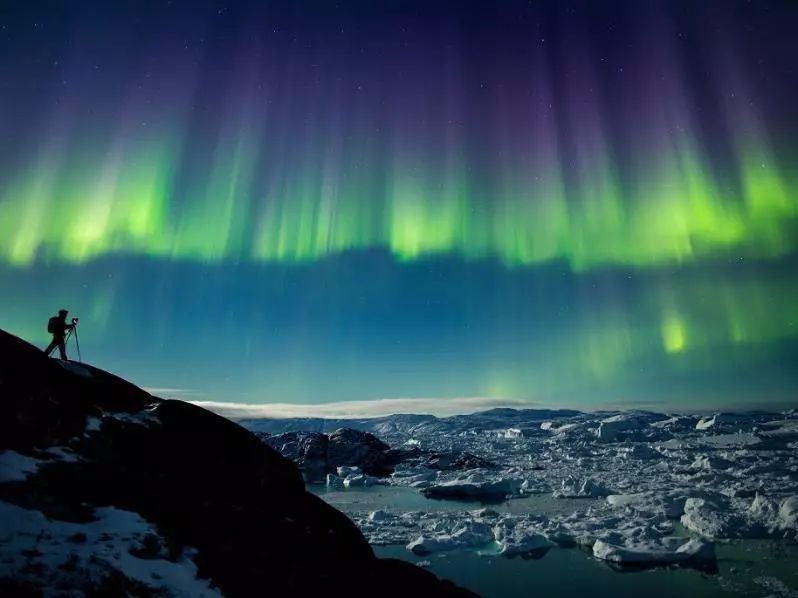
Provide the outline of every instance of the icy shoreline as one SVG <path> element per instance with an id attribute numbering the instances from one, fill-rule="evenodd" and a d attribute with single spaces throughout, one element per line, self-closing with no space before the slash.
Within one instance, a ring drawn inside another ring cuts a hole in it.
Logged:
<path id="1" fill-rule="evenodd" d="M 712 568 L 715 561 L 714 542 L 733 539 L 764 538 L 794 542 L 798 537 L 798 422 L 797 413 L 716 414 L 705 418 L 640 412 L 583 414 L 548 417 L 552 413 L 510 409 L 442 419 L 380 418 L 369 430 L 393 447 L 411 446 L 442 453 L 466 451 L 499 466 L 448 471 L 402 462 L 388 478 L 373 478 L 351 469 L 332 482 L 338 488 L 377 484 L 412 488 L 428 497 L 489 503 L 546 493 L 556 500 L 582 498 L 584 505 L 567 514 L 512 514 L 467 507 L 449 511 L 402 511 L 387 509 L 349 513 L 373 545 L 402 544 L 419 555 L 466 548 L 507 556 L 539 554 L 552 546 L 579 546 L 592 551 L 593 556 L 617 566 L 664 565 L 674 564 Z"/>

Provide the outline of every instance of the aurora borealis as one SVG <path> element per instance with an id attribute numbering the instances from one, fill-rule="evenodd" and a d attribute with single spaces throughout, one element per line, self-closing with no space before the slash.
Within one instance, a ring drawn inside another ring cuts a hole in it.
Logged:
<path id="1" fill-rule="evenodd" d="M 184 389 L 213 400 L 307 402 L 394 397 L 488 397 L 593 407 L 609 404 L 715 406 L 789 404 L 798 389 L 798 145 L 798 7 L 789 2 L 390 2 L 211 2 L 29 3 L 0 6 L 0 327 L 42 344 L 47 315 L 63 305 L 80 316 L 86 357 L 143 385 Z"/>

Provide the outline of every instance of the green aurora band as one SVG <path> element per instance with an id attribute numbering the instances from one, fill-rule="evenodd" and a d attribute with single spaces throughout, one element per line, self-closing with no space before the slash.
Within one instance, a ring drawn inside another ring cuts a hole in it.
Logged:
<path id="1" fill-rule="evenodd" d="M 132 277 L 146 278 L 164 264 L 178 272 L 206 269 L 209 279 L 196 284 L 188 314 L 236 313 L 197 334 L 196 346 L 212 351 L 226 338 L 240 339 L 250 359 L 263 334 L 244 328 L 259 306 L 282 305 L 283 295 L 257 279 L 278 271 L 302 290 L 303 280 L 373 253 L 391 261 L 329 292 L 338 297 L 317 321 L 298 314 L 275 339 L 303 346 L 268 371 L 239 373 L 252 387 L 303 402 L 327 390 L 313 383 L 334 375 L 309 358 L 319 330 L 368 307 L 357 301 L 403 306 L 422 267 L 499 271 L 504 295 L 467 280 L 462 289 L 423 285 L 418 291 L 431 304 L 444 295 L 464 322 L 490 321 L 481 304 L 513 314 L 521 329 L 506 324 L 494 337 L 469 338 L 457 327 L 438 347 L 440 373 L 429 373 L 416 355 L 435 339 L 404 337 L 406 364 L 391 363 L 393 346 L 359 354 L 373 330 L 337 339 L 352 353 L 332 356 L 342 380 L 364 379 L 363 390 L 353 382 L 334 398 L 379 397 L 379 379 L 368 385 L 359 365 L 371 357 L 387 373 L 418 367 L 417 386 L 396 387 L 390 394 L 556 399 L 593 392 L 604 397 L 641 395 L 640 389 L 698 373 L 721 377 L 738 369 L 783 363 L 798 339 L 798 278 L 789 269 L 798 256 L 798 157 L 792 137 L 797 120 L 775 110 L 794 87 L 755 69 L 750 47 L 737 56 L 731 24 L 684 48 L 658 15 L 640 14 L 630 2 L 631 25 L 620 43 L 564 16 L 557 48 L 535 44 L 517 31 L 519 52 L 491 37 L 484 66 L 469 64 L 468 48 L 421 36 L 409 49 L 400 33 L 379 42 L 376 57 L 353 55 L 334 29 L 319 50 L 294 48 L 290 39 L 221 41 L 210 50 L 182 39 L 200 39 L 206 23 L 181 21 L 185 36 L 155 34 L 146 45 L 119 23 L 113 29 L 122 50 L 107 50 L 103 36 L 64 37 L 58 50 L 42 49 L 35 68 L 0 62 L 0 81 L 16 81 L 31 107 L 9 109 L 11 101 L 0 96 L 0 133 L 0 279 L 7 291 L 0 307 L 14 332 L 38 340 L 49 298 L 26 303 L 44 287 L 79 310 L 88 328 L 108 334 L 97 345 L 112 356 L 111 332 L 138 344 L 151 341 L 125 320 L 127 311 L 157 321 L 157 304 L 178 304 L 183 278 L 170 280 L 157 292 Z M 514 299 L 558 266 L 574 288 Z M 163 347 L 187 315 L 175 314 L 152 332 Z M 371 274 L 404 282 L 381 294 L 369 287 Z M 411 305 L 410 322 L 434 321 L 422 306 Z M 102 69 L 86 68 L 85 55 L 101 56 Z M 250 280 L 218 279 L 237 269 L 247 272 Z M 468 379 L 458 351 L 476 364 Z M 555 315 L 559 302 L 572 302 L 572 312 Z M 191 384 L 186 381 L 163 376 L 164 386 Z M 82 279 L 91 292 L 75 288 L 72 279 Z M 642 51 L 627 57 L 626 42 Z M 236 290 L 219 299 L 224 285 Z"/>
<path id="2" fill-rule="evenodd" d="M 219 157 L 175 210 L 174 206 L 176 161 L 173 145 L 159 140 L 140 140 L 132 150 L 110 148 L 76 157 L 48 153 L 26 173 L 5 185 L 0 202 L 0 260 L 15 266 L 28 266 L 38 259 L 82 263 L 110 253 L 217 262 L 226 260 L 295 261 L 317 260 L 347 250 L 386 248 L 402 261 L 439 253 L 458 254 L 469 259 L 497 258 L 506 266 L 525 266 L 558 259 L 567 261 L 577 271 L 604 265 L 641 267 L 686 262 L 732 253 L 748 257 L 777 257 L 796 251 L 795 223 L 798 212 L 798 178 L 787 176 L 762 138 L 745 139 L 737 153 L 739 181 L 721 180 L 712 173 L 691 140 L 679 139 L 667 154 L 654 157 L 627 186 L 618 183 L 611 165 L 599 171 L 581 173 L 575 195 L 567 190 L 557 163 L 542 172 L 506 176 L 490 185 L 469 180 L 464 163 L 445 168 L 443 174 L 419 175 L 419 168 L 401 161 L 387 173 L 388 186 L 382 191 L 354 176 L 335 174 L 323 164 L 314 176 L 312 165 L 301 168 L 306 175 L 273 182 L 275 190 L 262 207 L 253 191 L 258 141 L 243 134 L 218 151 Z M 474 196 L 488 193 L 493 199 L 488 205 Z"/>

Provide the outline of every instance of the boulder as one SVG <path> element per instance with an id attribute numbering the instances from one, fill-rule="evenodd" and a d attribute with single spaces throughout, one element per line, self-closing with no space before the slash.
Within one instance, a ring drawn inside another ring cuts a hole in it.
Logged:
<path id="1" fill-rule="evenodd" d="M 378 439 L 372 434 L 349 428 L 341 428 L 328 435 L 320 432 L 293 431 L 274 435 L 259 433 L 259 437 L 269 446 L 280 452 L 283 456 L 295 462 L 303 472 L 307 480 L 312 482 L 323 481 L 328 473 L 337 473 L 340 468 L 352 467 L 373 476 L 385 476 L 390 474 L 401 458 L 400 452 L 391 450 L 389 446 Z M 342 478 L 345 474 L 338 473 Z"/>
<path id="2" fill-rule="evenodd" d="M 323 480 L 329 471 L 327 460 L 328 437 L 324 434 L 317 432 L 291 432 L 273 436 L 261 436 L 265 443 L 276 450 L 283 456 L 297 464 L 307 480 L 312 481 Z"/>
<path id="3" fill-rule="evenodd" d="M 327 452 L 327 458 L 328 466 L 336 468 L 343 465 L 357 466 L 364 472 L 371 475 L 387 475 L 392 472 L 394 463 L 389 463 L 388 452 L 391 448 L 372 434 L 349 428 L 342 428 L 335 431 L 329 436 Z"/>

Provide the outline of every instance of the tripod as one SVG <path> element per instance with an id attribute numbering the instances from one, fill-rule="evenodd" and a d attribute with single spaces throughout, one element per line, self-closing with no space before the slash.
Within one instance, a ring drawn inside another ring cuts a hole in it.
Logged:
<path id="1" fill-rule="evenodd" d="M 76 348 L 78 355 L 78 361 L 82 363 L 82 359 L 77 331 L 77 322 L 74 322 L 72 326 L 67 333 L 64 342 L 65 346 L 66 346 L 70 338 L 74 337 Z"/>

